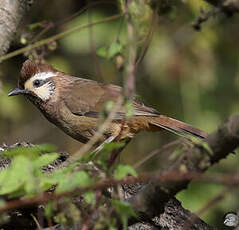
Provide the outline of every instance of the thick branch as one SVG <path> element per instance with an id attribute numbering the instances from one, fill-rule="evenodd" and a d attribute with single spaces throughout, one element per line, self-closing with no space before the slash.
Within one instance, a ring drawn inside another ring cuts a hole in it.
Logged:
<path id="1" fill-rule="evenodd" d="M 211 230 L 215 229 L 213 228 L 207 224 L 194 214 L 187 210 L 182 207 L 180 202 L 176 199 L 175 198 L 171 198 L 164 206 L 164 208 L 163 213 L 159 216 L 152 219 L 155 223 L 155 224 L 166 229 L 173 230 L 185 230 Z"/>
<path id="2" fill-rule="evenodd" d="M 236 149 L 239 145 L 239 114 L 231 117 L 228 121 L 221 125 L 219 129 L 213 133 L 209 135 L 206 141 L 210 147 L 214 151 L 212 152 L 208 151 L 203 145 L 186 146 L 180 154 L 180 157 L 169 167 L 162 173 L 168 173 L 177 171 L 182 172 L 195 172 L 199 173 L 203 172 L 208 169 L 211 165 L 226 157 L 230 153 Z M 136 212 L 140 213 L 148 218 L 152 218 L 161 214 L 163 211 L 165 204 L 177 193 L 183 189 L 185 189 L 190 181 L 190 179 L 185 179 L 185 180 L 173 182 L 166 181 L 158 183 L 153 181 L 142 188 L 136 195 L 129 198 L 129 201 Z"/>
<path id="3" fill-rule="evenodd" d="M 15 1 L 9 0 L 1 0 L 0 9 L 0 56 L 7 52 L 11 42 L 12 41 L 17 30 L 17 28 L 23 16 L 26 11 L 30 6 L 32 4 L 33 0 L 13 0 Z"/>
<path id="4" fill-rule="evenodd" d="M 208 230 L 213 230 L 213 228 L 207 224 L 194 214 L 187 210 L 183 208 L 180 202 L 175 198 L 171 198 L 157 209 L 161 209 L 160 214 L 151 219 L 147 219 L 147 216 L 144 216 L 145 213 L 141 213 L 141 220 L 143 220 L 146 222 L 143 224 L 138 222 L 138 220 L 133 220 L 133 219 L 129 222 L 133 224 L 128 228 L 131 230 L 136 230 L 140 229 L 147 230 L 153 230 L 157 227 L 159 227 L 170 230 Z M 133 194 L 133 193 L 137 194 L 138 189 L 143 185 L 138 183 L 131 186 L 129 184 L 128 186 L 124 185 L 123 188 L 125 192 L 125 196 L 129 199 Z M 151 203 L 151 206 L 148 206 L 148 210 L 156 205 Z M 133 225 L 134 221 L 137 222 Z M 156 197 L 159 199 L 162 197 Z"/>
<path id="5" fill-rule="evenodd" d="M 222 11 L 232 14 L 233 13 L 238 13 L 239 11 L 239 0 L 203 0 L 209 3 L 210 4 L 215 5 L 213 6 L 218 7 L 222 9 Z"/>
<path id="6" fill-rule="evenodd" d="M 138 222 L 134 224 L 129 227 L 130 230 L 151 230 L 158 229 L 158 226 L 162 226 L 168 229 L 179 230 L 186 224 L 190 225 L 188 229 L 196 229 L 211 230 L 212 228 L 193 214 L 186 210 L 181 206 L 180 202 L 173 198 L 164 205 L 162 214 L 159 216 L 145 222 L 144 223 Z M 21 211 L 20 207 L 25 206 L 23 217 L 25 218 L 29 215 L 38 211 L 37 204 L 44 203 L 50 198 L 55 199 L 69 195 L 71 193 L 66 193 L 59 196 L 55 194 L 51 193 L 51 194 L 40 195 L 40 196 L 23 200 L 19 200 L 8 202 L 7 209 L 5 210 L 10 210 L 12 204 L 12 208 L 20 213 Z M 125 198 L 129 198 L 133 193 L 133 195 L 138 192 L 138 190 L 142 188 L 142 182 L 136 182 L 138 178 L 145 182 L 154 175 L 149 176 L 145 175 L 144 177 L 136 178 L 131 177 L 131 182 L 133 185 L 124 186 Z M 60 153 L 58 158 L 49 168 L 47 167 L 44 169 L 50 172 L 52 170 L 58 168 L 58 165 L 62 163 L 67 158 L 67 154 Z M 32 144 L 26 143 L 18 143 L 11 146 L 0 146 L 0 152 L 10 148 L 23 147 L 32 146 Z M 6 159 L 0 155 L 0 170 L 9 167 L 10 160 L 6 161 Z M 96 185 L 98 189 L 102 189 L 110 186 L 114 184 L 114 180 L 109 180 L 108 182 L 106 181 L 100 185 Z M 13 211 L 13 215 L 11 215 L 11 221 L 5 226 L 8 226 L 17 222 L 22 222 L 20 218 L 15 216 Z M 32 218 L 30 218 L 29 222 L 26 222 L 27 225 L 32 224 Z M 79 195 L 81 194 L 80 189 L 77 193 Z M 162 178 L 162 180 L 168 179 L 166 175 L 165 179 Z M 85 188 L 86 192 L 89 189 Z M 169 178 L 173 178 L 170 175 Z M 58 229 L 57 227 L 52 229 Z"/>
<path id="7" fill-rule="evenodd" d="M 180 228 L 177 229 L 183 229 L 183 225 L 193 216 L 188 211 L 183 209 L 179 203 L 173 197 L 176 193 L 187 187 L 192 177 L 185 177 L 184 180 L 177 181 L 161 180 L 159 184 L 152 180 L 149 184 L 134 184 L 133 186 L 124 187 L 125 192 L 130 195 L 125 195 L 137 213 L 141 214 L 142 219 L 148 221 L 150 218 L 161 226 L 165 226 L 170 229 L 170 226 L 176 223 Z M 236 148 L 239 144 L 239 115 L 231 117 L 228 121 L 221 125 L 217 131 L 209 135 L 206 141 L 213 151 L 214 152 L 209 151 L 204 144 L 200 143 L 194 145 L 190 144 L 184 145 L 179 157 L 161 174 L 162 176 L 169 173 L 175 173 L 175 171 L 191 173 L 189 172 L 199 173 L 203 172 L 213 164 L 224 158 Z M 194 216 L 194 221 L 191 223 L 192 229 L 211 229 L 198 218 Z M 181 143 L 177 141 L 162 150 L 167 151 L 169 147 L 171 152 L 172 151 Z M 182 214 L 180 219 L 177 217 L 178 209 L 180 209 Z M 205 227 L 194 227 L 195 224 L 203 225 Z M 172 203 L 177 205 L 173 208 Z M 173 226 L 171 229 L 176 229 Z M 41 203 L 40 201 L 35 203 Z M 171 224 L 169 222 L 170 219 Z"/>

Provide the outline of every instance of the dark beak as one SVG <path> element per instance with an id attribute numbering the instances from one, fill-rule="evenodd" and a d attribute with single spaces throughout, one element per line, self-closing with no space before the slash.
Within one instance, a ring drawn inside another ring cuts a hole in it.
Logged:
<path id="1" fill-rule="evenodd" d="M 8 95 L 9 96 L 13 96 L 23 94 L 27 94 L 30 92 L 28 90 L 18 89 L 20 88 L 16 88 L 12 90 Z"/>

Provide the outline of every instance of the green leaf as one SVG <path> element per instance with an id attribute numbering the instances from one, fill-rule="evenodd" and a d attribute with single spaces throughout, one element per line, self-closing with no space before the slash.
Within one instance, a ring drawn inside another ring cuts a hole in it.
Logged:
<path id="1" fill-rule="evenodd" d="M 97 154 L 97 151 L 93 151 L 88 153 L 87 153 L 83 155 L 80 159 L 80 162 L 85 163 L 90 161 L 94 161 L 93 160 Z"/>
<path id="2" fill-rule="evenodd" d="M 108 58 L 110 59 L 114 57 L 116 55 L 122 52 L 123 47 L 121 43 L 117 41 L 118 42 L 113 42 L 110 46 L 108 52 Z"/>
<path id="3" fill-rule="evenodd" d="M 70 174 L 62 175 L 62 176 L 58 182 L 58 185 L 56 191 L 57 192 L 61 193 L 59 192 L 71 191 L 77 188 L 85 187 L 86 186 L 91 185 L 93 181 L 88 174 L 84 171 L 80 171 Z"/>
<path id="4" fill-rule="evenodd" d="M 97 51 L 97 53 L 100 57 L 107 58 L 108 58 L 108 47 L 104 46 L 100 47 Z"/>
<path id="5" fill-rule="evenodd" d="M 34 164 L 34 168 L 39 168 L 37 169 L 44 167 L 42 166 L 46 166 L 51 163 L 59 157 L 60 156 L 56 153 L 51 153 L 49 154 L 45 154 L 36 159 L 33 163 Z"/>
<path id="6" fill-rule="evenodd" d="M 7 175 L 9 171 L 9 168 L 1 171 L 0 172 L 0 190 L 2 185 L 3 186 L 4 179 L 7 178 Z"/>
<path id="7" fill-rule="evenodd" d="M 84 171 L 79 171 L 73 174 L 74 178 L 74 179 L 78 187 L 83 187 L 91 185 L 93 181 L 89 175 Z"/>
<path id="8" fill-rule="evenodd" d="M 118 213 L 121 219 L 123 225 L 123 229 L 125 230 L 127 229 L 128 219 L 130 217 L 136 217 L 136 215 L 134 211 L 131 207 L 129 203 L 120 201 L 118 200 L 112 200 L 112 205 L 117 213 Z"/>
<path id="9" fill-rule="evenodd" d="M 89 191 L 85 193 L 84 192 L 83 197 L 87 203 L 94 205 L 95 203 L 95 193 L 93 191 Z"/>
<path id="10" fill-rule="evenodd" d="M 0 199 L 0 208 L 4 207 L 6 203 L 6 201 L 2 199 Z"/>
<path id="11" fill-rule="evenodd" d="M 22 187 L 24 187 L 25 182 L 30 181 L 32 177 L 31 171 L 32 171 L 31 161 L 25 157 L 23 156 L 18 156 L 14 158 L 12 162 L 11 167 L 3 171 L 4 172 L 0 177 L 1 178 L 0 183 L 0 195 L 16 192 L 17 190 L 21 190 Z"/>
<path id="12" fill-rule="evenodd" d="M 119 180 L 124 178 L 128 175 L 131 175 L 136 177 L 137 175 L 136 171 L 130 166 L 128 165 L 118 165 L 114 172 L 114 178 Z"/>
<path id="13" fill-rule="evenodd" d="M 54 152 L 56 151 L 56 147 L 52 145 L 42 144 L 44 145 L 38 145 L 31 147 L 18 147 L 13 149 L 9 149 L 3 152 L 3 154 L 5 157 L 12 158 L 12 157 L 22 155 L 30 159 L 35 159 L 41 154 Z"/>
<path id="14" fill-rule="evenodd" d="M 40 28 L 44 27 L 42 26 L 47 22 L 43 21 L 41 21 L 39 22 L 33 23 L 29 25 L 28 26 L 30 30 L 34 30 Z"/>
<path id="15" fill-rule="evenodd" d="M 102 57 L 108 59 L 110 59 L 117 55 L 117 54 L 122 53 L 123 47 L 123 46 L 118 40 L 117 42 L 113 42 L 108 48 L 108 46 L 104 46 L 100 47 L 97 51 L 97 54 Z"/>
<path id="16" fill-rule="evenodd" d="M 100 154 L 99 155 L 98 159 L 102 160 L 105 159 L 105 156 L 109 155 L 113 150 L 118 149 L 124 146 L 126 144 L 123 142 L 112 142 L 108 143 L 105 143 L 103 149 L 102 149 Z"/>
<path id="17" fill-rule="evenodd" d="M 44 210 L 45 214 L 46 217 L 49 218 L 53 215 L 54 207 L 54 201 L 52 202 L 48 202 L 45 206 Z"/>
<path id="18" fill-rule="evenodd" d="M 40 152 L 54 149 L 50 147 L 45 145 L 38 148 L 21 148 L 13 149 L 6 154 L 12 155 L 16 154 L 12 161 L 11 166 L 7 169 L 0 172 L 0 195 L 4 195 L 8 194 L 9 197 L 13 197 L 23 195 L 33 195 L 34 193 L 41 192 L 45 189 L 51 188 L 49 187 L 53 185 L 53 183 L 49 183 L 44 179 L 48 176 L 42 173 L 42 167 L 47 165 L 56 159 L 59 156 L 56 154 L 46 154 L 39 157 L 37 156 Z M 29 152 L 26 153 L 26 149 L 28 152 L 30 149 L 33 150 L 33 153 Z M 32 153 L 32 155 L 29 159 L 29 157 Z"/>
<path id="19" fill-rule="evenodd" d="M 64 173 L 63 170 L 57 170 L 55 171 L 50 174 L 46 174 L 42 173 L 42 175 L 40 177 L 39 185 L 42 190 L 46 190 L 55 185 L 59 184 L 60 181 L 65 179 L 63 178 L 66 177 L 67 174 Z"/>

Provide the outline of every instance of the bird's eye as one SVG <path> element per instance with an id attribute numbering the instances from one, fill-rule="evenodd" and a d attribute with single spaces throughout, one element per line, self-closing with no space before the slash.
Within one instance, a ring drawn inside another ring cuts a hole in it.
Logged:
<path id="1" fill-rule="evenodd" d="M 34 80 L 33 85 L 35 87 L 39 87 L 44 83 L 42 81 L 37 79 L 38 80 Z"/>

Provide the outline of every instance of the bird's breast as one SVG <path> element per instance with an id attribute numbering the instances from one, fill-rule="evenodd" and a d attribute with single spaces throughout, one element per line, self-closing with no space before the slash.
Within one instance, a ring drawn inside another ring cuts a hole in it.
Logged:
<path id="1" fill-rule="evenodd" d="M 53 123 L 60 128 L 66 133 L 75 139 L 81 142 L 86 143 L 93 136 L 97 129 L 97 124 L 98 120 L 96 118 L 92 118 L 83 116 L 74 115 L 62 101 L 55 109 L 55 115 L 50 119 L 53 119 Z"/>

